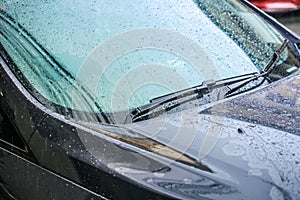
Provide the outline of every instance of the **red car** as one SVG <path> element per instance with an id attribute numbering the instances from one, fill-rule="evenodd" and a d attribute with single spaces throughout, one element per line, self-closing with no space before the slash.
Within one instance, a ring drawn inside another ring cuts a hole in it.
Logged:
<path id="1" fill-rule="evenodd" d="M 284 12 L 291 11 L 295 10 L 300 9 L 300 0 L 248 0 L 256 6 L 267 12 Z"/>

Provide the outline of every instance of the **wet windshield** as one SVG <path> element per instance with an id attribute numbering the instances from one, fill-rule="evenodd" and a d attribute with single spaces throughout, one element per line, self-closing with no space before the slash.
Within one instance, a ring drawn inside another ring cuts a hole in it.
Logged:
<path id="1" fill-rule="evenodd" d="M 21 72 L 22 76 L 35 91 L 34 95 L 39 99 L 44 98 L 60 107 L 81 111 L 111 113 L 130 110 L 148 103 L 150 99 L 197 85 L 206 80 L 210 79 L 217 80 L 254 72 L 260 72 L 271 58 L 274 50 L 281 45 L 284 39 L 268 24 L 236 0 L 207 0 L 193 1 L 161 0 L 157 1 L 149 0 L 140 1 L 130 0 L 115 2 L 105 0 L 83 1 L 71 1 L 67 0 L 49 1 L 24 0 L 20 1 L 1 1 L 1 36 L 1 43 L 17 66 L 17 71 Z M 282 62 L 288 58 L 288 49 L 282 53 Z"/>

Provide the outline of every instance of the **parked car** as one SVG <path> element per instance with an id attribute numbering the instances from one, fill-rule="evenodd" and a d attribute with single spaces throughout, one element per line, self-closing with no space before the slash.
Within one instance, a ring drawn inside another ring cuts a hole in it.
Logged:
<path id="1" fill-rule="evenodd" d="M 248 0 L 251 2 L 256 6 L 267 12 L 276 13 L 281 12 L 285 12 L 299 10 L 300 8 L 300 0 Z"/>
<path id="2" fill-rule="evenodd" d="M 300 150 L 300 79 L 299 68 L 300 64 L 299 37 L 246 1 L 228 0 L 170 1 L 128 0 L 116 2 L 103 0 L 83 1 L 46 1 L 26 0 L 7 1 L 1 0 L 0 27 L 0 199 L 211 199 L 300 199 Z"/>

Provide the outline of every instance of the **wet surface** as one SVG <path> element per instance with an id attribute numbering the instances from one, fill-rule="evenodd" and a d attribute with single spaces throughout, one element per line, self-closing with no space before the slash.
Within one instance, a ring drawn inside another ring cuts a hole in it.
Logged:
<path id="1" fill-rule="evenodd" d="M 6 68 L 0 68 L 0 82 L 7 86 L 0 93 L 6 96 L 2 104 L 12 109 L 7 111 L 18 128 L 24 131 L 23 135 L 30 148 L 28 154 L 33 161 L 24 159 L 14 154 L 19 151 L 15 149 L 8 150 L 0 148 L 0 183 L 16 191 L 17 199 L 34 199 L 43 198 L 56 199 L 61 196 L 79 199 L 162 199 L 171 198 L 186 199 L 190 198 L 199 199 L 298 199 L 300 192 L 299 162 L 300 158 L 299 146 L 300 140 L 300 100 L 300 75 L 291 77 L 251 93 L 215 104 L 208 109 L 199 106 L 202 102 L 189 102 L 184 110 L 169 111 L 156 118 L 122 126 L 95 125 L 73 121 L 69 117 L 64 117 L 44 108 L 29 96 Z M 237 23 L 227 24 L 222 28 L 232 34 Z M 226 19 L 221 14 L 214 17 L 215 25 Z M 224 16 L 230 16 L 242 23 L 233 13 L 225 12 Z M 213 6 L 207 6 L 207 12 Z M 171 19 L 171 23 L 179 21 Z M 13 82 L 17 82 L 16 87 Z"/>
<path id="2" fill-rule="evenodd" d="M 282 84 L 279 82 L 272 87 L 262 91 L 251 94 L 248 98 L 236 98 L 228 102 L 220 108 L 215 108 L 214 113 L 224 114 L 231 118 L 240 119 L 265 126 L 274 127 L 280 130 L 299 135 L 300 131 L 299 123 L 300 119 L 298 114 L 300 110 L 299 91 L 300 79 L 299 75 L 286 79 L 286 84 Z M 220 109 L 225 107 L 227 109 Z M 243 132 L 241 129 L 239 132 Z M 272 114 L 272 117 L 269 115 Z"/>

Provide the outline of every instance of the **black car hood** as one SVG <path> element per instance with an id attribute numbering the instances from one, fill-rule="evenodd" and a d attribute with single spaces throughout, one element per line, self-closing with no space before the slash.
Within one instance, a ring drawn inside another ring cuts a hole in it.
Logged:
<path id="1" fill-rule="evenodd" d="M 267 193 L 271 199 L 281 196 L 285 199 L 291 199 L 300 197 L 300 153 L 299 149 L 300 139 L 300 74 L 294 75 L 273 83 L 265 87 L 240 96 L 225 100 L 209 107 L 204 108 L 192 106 L 179 112 L 167 112 L 161 116 L 148 120 L 126 125 L 127 128 L 144 135 L 166 145 L 167 146 L 173 148 L 207 166 L 208 170 L 204 173 L 210 173 L 232 183 L 237 186 L 238 190 L 242 193 L 247 190 L 248 196 L 241 195 L 247 198 L 256 192 L 259 197 L 265 196 L 258 193 L 263 191 Z M 269 189 L 258 183 L 264 183 L 270 185 Z"/>

